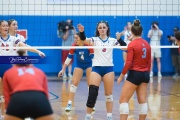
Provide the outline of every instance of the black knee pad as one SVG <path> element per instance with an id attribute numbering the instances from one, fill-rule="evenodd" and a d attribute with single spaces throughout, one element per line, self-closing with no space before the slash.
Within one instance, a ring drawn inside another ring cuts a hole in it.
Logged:
<path id="1" fill-rule="evenodd" d="M 99 87 L 94 85 L 90 85 L 89 88 L 89 92 L 88 99 L 86 105 L 87 107 L 92 108 L 94 107 L 97 99 Z"/>

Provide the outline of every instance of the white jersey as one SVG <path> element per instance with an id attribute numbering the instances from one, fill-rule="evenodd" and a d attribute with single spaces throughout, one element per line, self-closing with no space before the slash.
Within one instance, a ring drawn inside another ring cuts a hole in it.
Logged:
<path id="1" fill-rule="evenodd" d="M 26 43 L 26 41 L 24 37 L 25 36 L 19 35 L 21 34 L 16 34 L 16 36 L 21 42 Z"/>
<path id="2" fill-rule="evenodd" d="M 26 40 L 25 40 L 24 36 L 20 35 L 21 34 L 16 34 L 16 36 L 15 37 L 21 41 L 19 42 L 24 42 L 22 43 L 26 44 Z M 18 49 L 15 49 L 13 55 L 18 55 L 17 52 Z M 26 53 L 27 55 L 27 52 Z"/>
<path id="3" fill-rule="evenodd" d="M 160 31 L 162 35 L 163 33 L 161 30 L 151 30 L 148 32 L 152 32 L 152 35 L 150 41 L 150 45 L 153 46 L 160 46 L 160 40 L 158 34 L 159 31 Z"/>
<path id="4" fill-rule="evenodd" d="M 5 41 L 0 35 L 0 46 L 1 48 L 6 47 L 10 47 L 7 49 L 0 49 L 0 56 L 12 56 L 17 55 L 17 52 L 15 55 L 15 51 L 14 53 L 15 49 L 12 48 L 15 47 L 16 47 L 20 41 L 19 39 L 14 36 L 12 36 L 8 35 L 8 37 Z"/>
<path id="5" fill-rule="evenodd" d="M 104 48 L 95 48 L 94 51 L 94 57 L 92 61 L 93 61 L 92 64 L 92 66 L 114 66 L 113 61 L 112 54 L 113 56 L 113 48 L 106 48 L 106 46 L 112 46 L 119 45 L 119 44 L 116 39 L 108 37 L 107 40 L 103 40 L 99 37 L 93 37 L 91 38 L 93 43 L 94 43 L 94 46 L 104 46 Z"/>
<path id="6" fill-rule="evenodd" d="M 128 36 L 132 35 L 131 34 L 131 31 L 126 30 L 124 33 L 124 41 L 127 45 L 131 42 L 128 38 Z"/>

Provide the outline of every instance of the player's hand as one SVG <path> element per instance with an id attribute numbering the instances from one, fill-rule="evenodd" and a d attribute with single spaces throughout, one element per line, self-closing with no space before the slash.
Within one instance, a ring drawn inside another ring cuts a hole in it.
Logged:
<path id="1" fill-rule="evenodd" d="M 82 24 L 78 24 L 77 26 L 79 31 L 82 32 L 84 32 L 84 26 Z"/>
<path id="2" fill-rule="evenodd" d="M 118 32 L 116 32 L 116 39 L 119 40 L 122 35 L 122 33 Z"/>
<path id="3" fill-rule="evenodd" d="M 40 51 L 38 52 L 39 56 L 44 57 L 45 57 L 45 54 L 42 52 Z"/>
<path id="4" fill-rule="evenodd" d="M 158 29 L 160 28 L 155 24 L 154 25 L 156 29 Z"/>
<path id="5" fill-rule="evenodd" d="M 58 77 L 61 77 L 64 73 L 64 71 L 62 70 L 58 73 Z"/>
<path id="6" fill-rule="evenodd" d="M 123 80 L 124 76 L 125 75 L 121 74 L 118 79 L 117 82 L 118 86 L 122 80 Z"/>

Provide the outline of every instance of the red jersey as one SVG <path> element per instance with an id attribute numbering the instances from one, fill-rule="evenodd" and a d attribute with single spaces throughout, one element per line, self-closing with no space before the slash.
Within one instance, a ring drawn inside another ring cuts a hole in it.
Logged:
<path id="1" fill-rule="evenodd" d="M 125 75 L 129 69 L 130 70 L 141 71 L 143 72 L 146 71 L 150 71 L 151 63 L 151 48 L 147 41 L 145 41 L 145 40 L 141 38 L 138 38 L 129 43 L 127 51 L 127 59 L 124 67 L 122 73 L 123 74 Z"/>
<path id="2" fill-rule="evenodd" d="M 32 90 L 44 92 L 48 99 L 48 91 L 46 75 L 39 69 L 32 66 L 13 66 L 13 67 L 6 71 L 3 78 L 3 82 L 4 92 L 6 108 L 8 106 L 10 99 L 11 95 L 17 92 L 24 91 Z"/>

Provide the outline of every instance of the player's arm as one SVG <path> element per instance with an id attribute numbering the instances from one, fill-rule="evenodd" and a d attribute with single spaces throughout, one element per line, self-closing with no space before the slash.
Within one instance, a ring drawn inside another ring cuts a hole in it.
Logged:
<path id="1" fill-rule="evenodd" d="M 11 90 L 10 90 L 8 82 L 6 77 L 6 73 L 3 78 L 3 90 L 5 101 L 5 107 L 7 108 L 8 105 L 10 100 L 10 94 Z"/>
<path id="2" fill-rule="evenodd" d="M 134 55 L 133 50 L 133 46 L 132 48 L 129 44 L 128 48 L 128 52 L 127 57 L 124 68 L 123 69 L 117 81 L 117 84 L 121 84 L 120 83 L 123 79 L 125 74 L 126 74 L 129 69 L 133 59 L 133 53 Z"/>
<path id="3" fill-rule="evenodd" d="M 127 45 L 121 38 L 121 37 L 116 41 L 118 42 L 114 45 L 118 45 L 117 44 L 121 46 L 127 46 Z M 127 50 L 127 48 L 119 48 L 122 50 Z"/>
<path id="4" fill-rule="evenodd" d="M 58 76 L 59 77 L 63 75 L 66 69 L 66 68 L 70 63 L 74 55 L 74 50 L 76 49 L 70 49 L 68 56 L 65 61 L 64 66 L 63 64 L 62 70 L 59 71 Z"/>
<path id="5" fill-rule="evenodd" d="M 25 50 L 39 54 L 39 56 L 44 57 L 45 57 L 45 54 L 39 50 L 37 50 L 37 49 L 30 46 L 20 41 L 16 40 L 15 45 L 19 47 L 26 47 Z"/>
<path id="6" fill-rule="evenodd" d="M 86 38 L 85 31 L 84 30 L 84 26 L 80 24 L 77 25 L 79 26 L 77 26 L 80 33 L 80 38 L 81 40 L 85 40 L 84 43 L 88 45 L 94 45 L 91 38 Z"/>
<path id="7" fill-rule="evenodd" d="M 133 51 L 133 47 L 129 45 L 127 55 L 127 57 L 124 68 L 123 69 L 121 74 L 124 75 L 126 74 L 129 69 L 133 59 L 134 52 Z"/>

